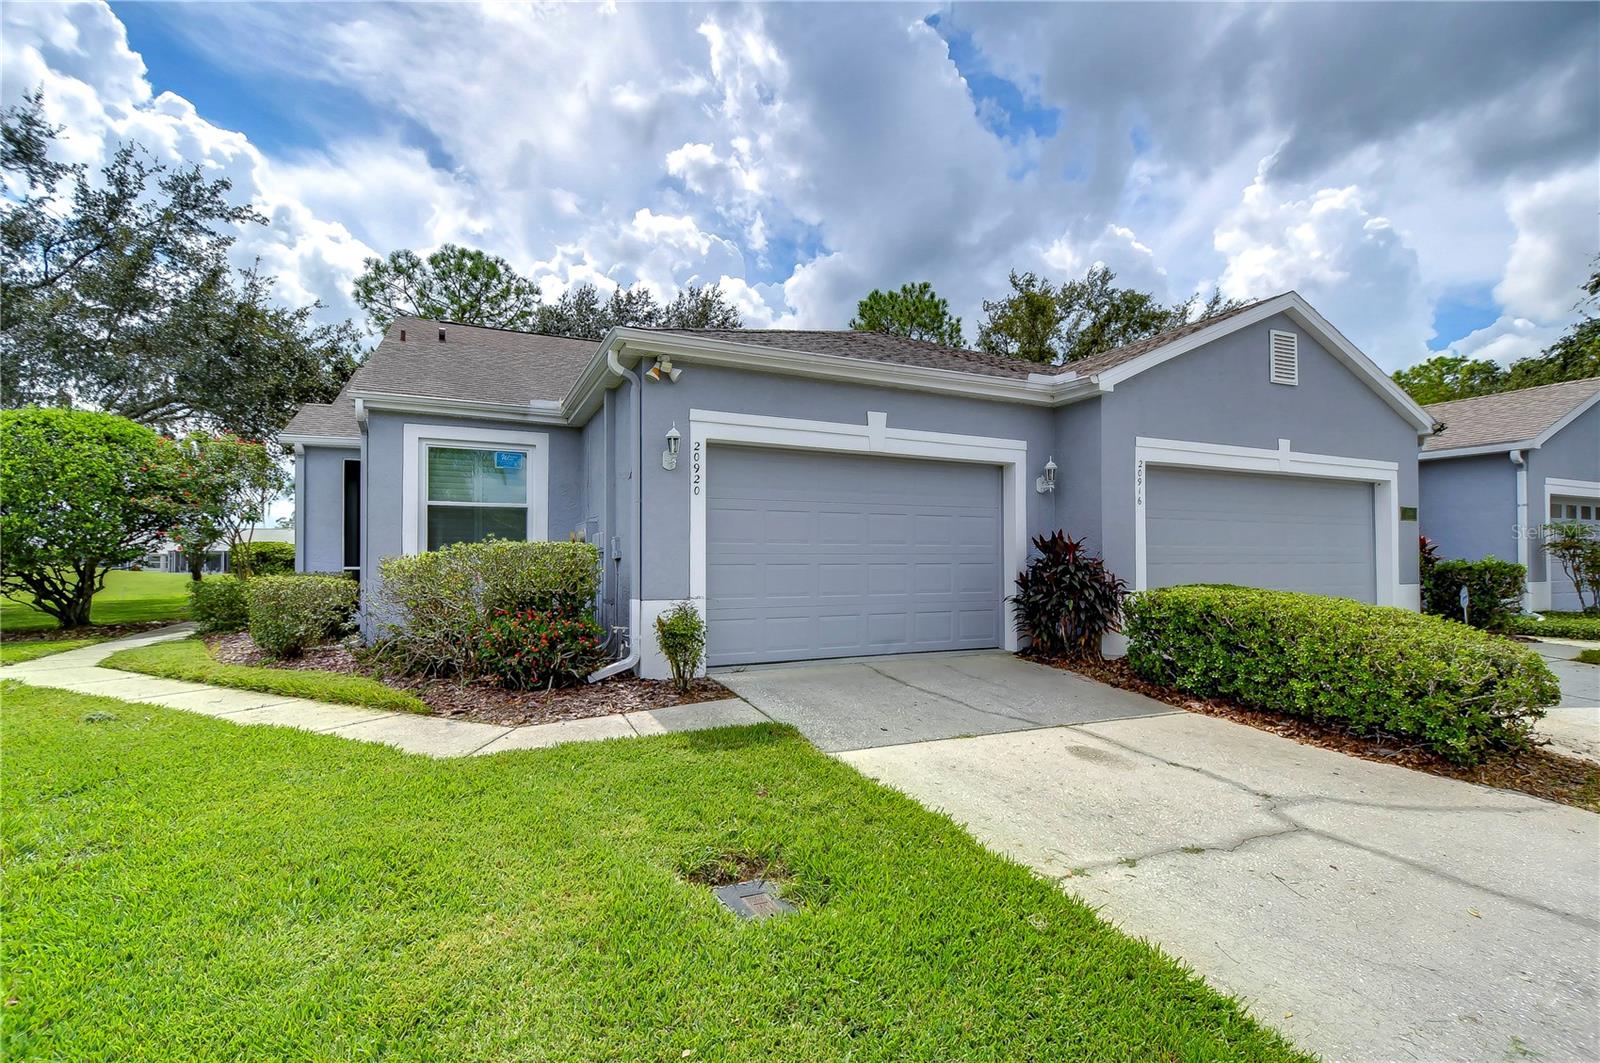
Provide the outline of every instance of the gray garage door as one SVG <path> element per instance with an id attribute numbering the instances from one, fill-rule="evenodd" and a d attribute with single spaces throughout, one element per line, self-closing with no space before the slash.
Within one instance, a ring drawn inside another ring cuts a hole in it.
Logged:
<path id="1" fill-rule="evenodd" d="M 920 651 L 995 647 L 1001 643 L 1000 566 L 1000 475 L 997 467 L 722 446 L 712 448 L 707 465 L 707 607 L 709 664 L 722 665 Z"/>
<path id="2" fill-rule="evenodd" d="M 1146 576 L 1149 587 L 1196 583 L 1225 583 L 1346 597 L 1372 602 L 1375 596 L 1375 540 L 1372 487 L 1365 483 L 1155 467 L 1149 476 L 1146 499 Z"/>
<path id="3" fill-rule="evenodd" d="M 1547 556 L 1546 563 L 1551 596 L 1550 609 L 1558 611 L 1577 611 L 1580 607 L 1580 600 L 1576 588 L 1560 562 Z M 1597 526 L 1600 531 L 1600 505 L 1593 499 L 1573 497 L 1554 497 L 1552 501 L 1551 520 L 1576 521 Z"/>

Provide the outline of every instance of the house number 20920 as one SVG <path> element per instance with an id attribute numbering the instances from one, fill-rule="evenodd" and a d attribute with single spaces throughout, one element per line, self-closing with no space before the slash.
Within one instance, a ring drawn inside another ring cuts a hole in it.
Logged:
<path id="1" fill-rule="evenodd" d="M 701 442 L 697 440 L 692 447 L 692 491 L 694 495 L 700 495 L 702 487 L 703 452 Z"/>

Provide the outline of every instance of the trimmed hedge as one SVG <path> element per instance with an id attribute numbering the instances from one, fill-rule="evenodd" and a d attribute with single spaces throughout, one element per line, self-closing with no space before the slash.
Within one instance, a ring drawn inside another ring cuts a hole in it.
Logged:
<path id="1" fill-rule="evenodd" d="M 1531 726 L 1560 697 L 1556 679 L 1538 655 L 1512 641 L 1441 618 L 1321 596 L 1222 586 L 1186 586 L 1142 592 L 1125 604 L 1128 664 L 1141 677 L 1202 697 L 1222 697 L 1250 707 L 1342 725 L 1362 734 L 1385 734 L 1412 739 L 1454 761 L 1471 765 L 1494 750 L 1519 751 L 1528 748 Z"/>
<path id="2" fill-rule="evenodd" d="M 1489 557 L 1477 561 L 1457 560 L 1438 561 L 1430 566 L 1422 580 L 1423 612 L 1459 621 L 1463 614 L 1458 600 L 1460 589 L 1465 586 L 1469 595 L 1468 618 L 1472 626 L 1485 629 L 1496 629 L 1519 612 L 1527 572 L 1523 565 Z"/>
<path id="3" fill-rule="evenodd" d="M 246 583 L 231 575 L 214 575 L 189 584 L 190 614 L 201 633 L 236 632 L 247 628 L 249 620 Z"/>
<path id="4" fill-rule="evenodd" d="M 230 563 L 235 571 L 247 571 L 250 576 L 290 575 L 295 571 L 295 547 L 293 543 L 274 541 L 237 543 L 233 548 Z"/>
<path id="5" fill-rule="evenodd" d="M 1593 614 L 1573 612 L 1545 612 L 1539 616 L 1529 615 L 1520 615 L 1509 618 L 1500 629 L 1509 633 L 1527 636 L 1600 641 L 1600 614 Z"/>
<path id="6" fill-rule="evenodd" d="M 249 611 L 249 633 L 258 647 L 276 657 L 295 657 L 311 646 L 336 640 L 350 631 L 359 600 L 359 585 L 355 580 L 329 575 L 255 577 L 245 582 Z"/>
<path id="7" fill-rule="evenodd" d="M 482 638 L 496 613 L 534 611 L 574 618 L 588 612 L 598 592 L 600 572 L 599 548 L 590 542 L 494 541 L 451 544 L 439 550 L 381 560 L 378 615 L 386 621 L 384 652 L 407 670 L 428 674 L 478 675 L 482 670 L 479 654 Z"/>

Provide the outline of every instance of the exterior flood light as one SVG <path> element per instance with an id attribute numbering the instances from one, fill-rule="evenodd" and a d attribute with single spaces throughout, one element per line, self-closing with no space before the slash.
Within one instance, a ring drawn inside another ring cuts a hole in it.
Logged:
<path id="1" fill-rule="evenodd" d="M 672 366 L 670 357 L 664 355 L 658 357 L 650 369 L 646 372 L 647 376 L 656 381 L 676 382 L 683 371 Z"/>
<path id="2" fill-rule="evenodd" d="M 666 448 L 662 454 L 662 468 L 668 471 L 676 470 L 680 444 L 680 434 L 674 423 L 666 435 Z"/>
<path id="3" fill-rule="evenodd" d="M 1044 493 L 1053 492 L 1056 486 L 1056 480 L 1057 466 L 1052 456 L 1045 465 L 1041 476 L 1036 479 L 1036 489 L 1038 493 Z"/>

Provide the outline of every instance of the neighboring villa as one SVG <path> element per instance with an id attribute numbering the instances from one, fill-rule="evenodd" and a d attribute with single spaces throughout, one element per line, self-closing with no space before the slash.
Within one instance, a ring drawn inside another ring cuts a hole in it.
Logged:
<path id="1" fill-rule="evenodd" d="M 654 617 L 680 600 L 693 600 L 707 618 L 710 665 L 1018 645 L 1008 600 L 1033 536 L 1060 528 L 1085 539 L 1133 589 L 1202 581 L 1284 588 L 1417 608 L 1418 445 L 1434 421 L 1299 295 L 1289 292 L 1066 366 L 1047 366 L 875 333 L 828 331 L 661 331 L 616 327 L 597 343 L 401 317 L 333 404 L 305 406 L 282 435 L 296 450 L 296 543 L 300 570 L 358 572 L 370 607 L 379 559 L 484 537 L 585 538 L 602 548 L 601 622 L 628 628 L 644 676 L 668 674 L 649 635 Z"/>
<path id="2" fill-rule="evenodd" d="M 164 572 L 189 573 L 190 569 L 188 556 L 174 543 L 165 540 L 138 563 L 142 568 Z M 226 541 L 220 541 L 212 544 L 207 548 L 203 571 L 207 574 L 231 572 L 230 547 Z M 251 541 L 257 543 L 272 541 L 277 542 L 293 543 L 295 535 L 294 528 L 258 527 L 251 531 Z"/>
<path id="3" fill-rule="evenodd" d="M 1528 571 L 1524 607 L 1533 611 L 1578 609 L 1577 592 L 1559 564 L 1550 564 L 1541 546 L 1540 526 L 1553 519 L 1600 522 L 1600 378 L 1591 378 L 1430 405 L 1425 410 L 1445 427 L 1425 442 L 1421 456 L 1422 532 L 1438 544 L 1442 557 L 1476 559 L 1491 556 L 1523 563 Z"/>

